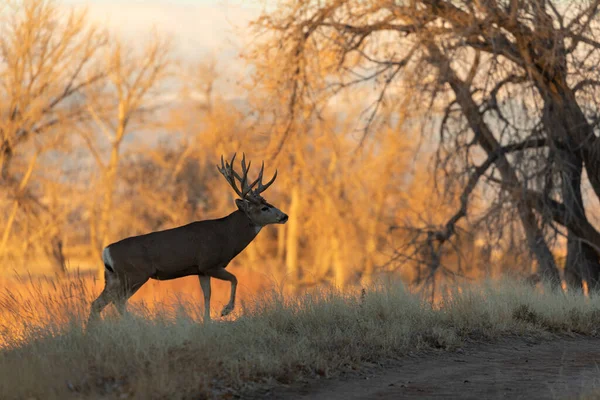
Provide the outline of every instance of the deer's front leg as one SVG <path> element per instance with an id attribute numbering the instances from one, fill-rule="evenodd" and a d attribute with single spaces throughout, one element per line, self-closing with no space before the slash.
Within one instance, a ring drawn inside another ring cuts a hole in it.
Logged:
<path id="1" fill-rule="evenodd" d="M 204 274 L 200 274 L 199 277 L 201 288 L 203 292 L 204 298 L 205 313 L 204 317 L 204 321 L 206 322 L 210 321 L 210 307 L 211 289 L 210 276 Z"/>
<path id="2" fill-rule="evenodd" d="M 235 303 L 236 290 L 237 286 L 237 278 L 231 273 L 227 271 L 223 268 L 213 269 L 214 270 L 205 271 L 205 273 L 211 277 L 222 280 L 231 282 L 231 290 L 229 303 L 224 307 L 222 311 L 221 316 L 225 316 L 229 314 L 233 311 Z"/>

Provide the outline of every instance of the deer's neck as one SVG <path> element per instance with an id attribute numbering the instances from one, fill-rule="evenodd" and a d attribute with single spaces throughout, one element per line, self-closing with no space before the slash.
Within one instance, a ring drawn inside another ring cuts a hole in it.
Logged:
<path id="1" fill-rule="evenodd" d="M 234 240 L 236 249 L 235 250 L 236 254 L 240 252 L 249 244 L 250 244 L 260 231 L 261 227 L 253 223 L 245 213 L 239 210 L 237 210 L 228 216 L 228 222 L 230 222 L 231 232 L 231 236 Z"/>

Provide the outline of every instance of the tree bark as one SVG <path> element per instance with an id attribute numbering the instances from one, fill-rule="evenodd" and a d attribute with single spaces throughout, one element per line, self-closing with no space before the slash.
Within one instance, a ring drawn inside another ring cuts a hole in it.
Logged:
<path id="1" fill-rule="evenodd" d="M 567 257 L 565 265 L 565 280 L 570 287 L 578 290 L 582 289 L 583 279 L 587 281 L 590 290 L 598 290 L 598 274 L 600 270 L 600 265 L 597 252 L 589 244 L 585 242 L 572 230 L 568 228 L 567 249 Z M 585 214 L 581 190 L 581 185 L 582 163 L 581 159 L 574 154 L 563 151 L 561 155 L 563 166 L 562 165 L 563 202 L 568 213 L 572 214 L 574 218 L 588 220 Z"/>
<path id="2" fill-rule="evenodd" d="M 589 224 L 586 214 L 581 189 L 583 162 L 586 152 L 586 145 L 582 140 L 589 143 L 589 139 L 577 131 L 589 125 L 574 98 L 567 93 L 559 96 L 549 91 L 541 92 L 546 94 L 544 110 L 542 118 L 556 151 L 561 174 L 563 203 L 566 211 L 566 222 L 569 226 L 574 221 L 584 221 Z M 567 257 L 564 272 L 565 281 L 571 289 L 582 290 L 583 279 L 587 281 L 589 289 L 595 291 L 600 290 L 600 263 L 598 252 L 583 239 L 591 240 L 591 238 L 582 237 L 567 226 L 568 235 L 567 240 Z"/>

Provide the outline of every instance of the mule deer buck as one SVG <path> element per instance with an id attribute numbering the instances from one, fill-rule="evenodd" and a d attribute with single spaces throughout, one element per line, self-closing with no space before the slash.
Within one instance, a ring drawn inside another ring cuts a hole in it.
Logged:
<path id="1" fill-rule="evenodd" d="M 124 314 L 127 301 L 138 289 L 150 279 L 167 280 L 193 275 L 198 275 L 204 298 L 205 321 L 210 320 L 211 277 L 231 282 L 230 301 L 221 312 L 221 316 L 226 316 L 234 310 L 237 281 L 236 277 L 225 269 L 231 260 L 239 254 L 257 235 L 262 227 L 271 224 L 285 224 L 288 218 L 286 214 L 270 204 L 260 196 L 277 178 L 277 170 L 269 183 L 263 184 L 264 161 L 256 181 L 248 183 L 248 173 L 251 162 L 246 165 L 245 153 L 241 161 L 242 176 L 233 169 L 236 153 L 230 162 L 224 161 L 221 155 L 221 166 L 216 167 L 239 197 L 235 202 L 238 209 L 227 216 L 219 219 L 198 221 L 175 228 L 127 238 L 104 247 L 102 256 L 105 267 L 105 287 L 97 299 L 92 303 L 88 323 L 96 320 L 103 309 L 112 302 L 117 308 L 120 314 Z M 240 183 L 239 189 L 235 181 Z"/>

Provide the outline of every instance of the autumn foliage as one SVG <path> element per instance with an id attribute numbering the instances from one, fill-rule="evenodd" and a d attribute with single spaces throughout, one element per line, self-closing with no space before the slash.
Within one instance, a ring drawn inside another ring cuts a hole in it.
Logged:
<path id="1" fill-rule="evenodd" d="M 260 33 L 242 55 L 250 72 L 234 86 L 213 60 L 195 65 L 176 57 L 175 44 L 158 30 L 148 33 L 142 43 L 131 43 L 93 24 L 83 11 L 49 0 L 7 1 L 0 10 L 0 271 L 8 286 L 19 292 L 14 274 L 68 278 L 81 274 L 88 292 L 98 293 L 102 281 L 101 248 L 128 236 L 179 226 L 194 220 L 223 217 L 234 209 L 234 194 L 215 168 L 220 157 L 244 152 L 249 159 L 266 160 L 268 176 L 277 168 L 279 178 L 265 197 L 291 217 L 286 225 L 266 229 L 232 264 L 242 291 L 255 292 L 271 284 L 293 293 L 316 285 L 356 289 L 388 276 L 398 276 L 410 285 L 435 291 L 436 280 L 461 281 L 509 274 L 523 278 L 539 270 L 560 274 L 568 242 L 576 255 L 574 241 L 582 232 L 534 199 L 561 209 L 560 167 L 547 138 L 540 136 L 540 124 L 517 126 L 518 115 L 507 114 L 505 100 L 512 93 L 506 87 L 523 83 L 513 64 L 500 60 L 488 49 L 463 39 L 465 31 L 437 32 L 436 23 L 466 26 L 482 16 L 502 23 L 503 9 L 435 9 L 431 20 L 421 19 L 432 6 L 428 1 L 417 2 L 414 15 L 399 5 L 390 12 L 382 2 L 334 1 L 324 5 L 286 1 L 251 24 L 252 33 Z M 186 278 L 175 282 L 150 282 L 132 300 L 165 302 L 169 292 L 181 292 L 200 302 L 198 279 Z M 540 14 L 533 1 L 514 19 L 525 27 L 528 14 Z M 498 148 L 489 150 L 476 133 L 485 127 Z M 484 98 L 461 98 L 470 84 Z M 594 31 L 583 15 L 573 26 Z M 539 98 L 525 93 L 521 99 L 529 108 Z M 545 183 L 549 198 L 535 197 Z M 218 283 L 214 294 L 219 299 L 226 295 Z M 528 189 L 523 196 L 514 189 L 520 185 Z M 397 30 L 407 37 L 394 43 Z M 492 40 L 494 32 L 485 32 L 484 40 Z M 424 37 L 437 38 L 430 43 L 417 40 Z M 487 127 L 488 112 L 496 117 Z M 532 119 L 542 108 L 531 108 Z M 592 224 L 581 227 L 592 235 Z M 581 286 L 583 275 L 572 281 Z M 385 18 L 373 26 L 370 19 Z M 511 31 L 507 24 L 497 32 Z M 529 180 L 527 170 L 536 171 Z"/>

